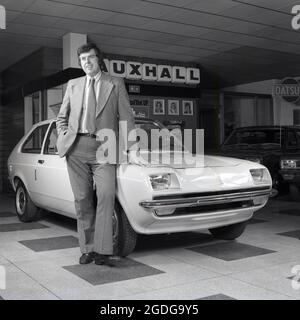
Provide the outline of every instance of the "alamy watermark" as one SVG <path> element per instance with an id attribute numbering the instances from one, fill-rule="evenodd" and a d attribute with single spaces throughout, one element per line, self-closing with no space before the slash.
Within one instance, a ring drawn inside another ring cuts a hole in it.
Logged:
<path id="1" fill-rule="evenodd" d="M 292 8 L 291 12 L 294 16 L 295 15 L 292 19 L 291 24 L 293 29 L 295 30 L 299 30 L 300 28 L 300 4 L 298 5 L 294 5 Z"/>
<path id="2" fill-rule="evenodd" d="M 127 121 L 119 121 L 119 130 L 122 134 L 122 139 L 118 139 L 114 130 L 106 128 L 101 129 L 96 133 L 97 139 L 101 143 L 97 151 L 96 156 L 99 163 L 124 164 L 128 163 L 127 150 L 132 150 L 141 155 L 146 164 L 153 165 L 177 165 L 191 167 L 204 167 L 204 129 L 198 129 L 194 130 L 190 129 L 181 130 L 177 129 L 170 130 L 166 128 L 152 128 L 147 130 L 140 128 L 128 130 Z"/>
<path id="3" fill-rule="evenodd" d="M 0 265 L 0 290 L 5 290 L 6 288 L 6 271 L 5 267 Z"/>
<path id="4" fill-rule="evenodd" d="M 6 11 L 4 6 L 0 5 L 0 29 L 6 29 Z"/>

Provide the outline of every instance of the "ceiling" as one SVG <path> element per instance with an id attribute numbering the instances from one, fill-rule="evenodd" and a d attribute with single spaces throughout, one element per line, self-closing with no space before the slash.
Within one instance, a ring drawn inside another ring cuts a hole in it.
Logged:
<path id="1" fill-rule="evenodd" d="M 62 48 L 62 35 L 71 32 L 87 34 L 90 40 L 96 42 L 105 53 L 138 56 L 197 63 L 203 65 L 203 74 L 208 82 L 214 83 L 216 87 L 274 78 L 300 75 L 300 30 L 296 31 L 291 28 L 291 9 L 293 5 L 299 4 L 299 0 L 154 0 L 8 0 L 0 0 L 0 4 L 5 7 L 7 16 L 6 30 L 0 30 L 0 72 L 42 46 Z"/>

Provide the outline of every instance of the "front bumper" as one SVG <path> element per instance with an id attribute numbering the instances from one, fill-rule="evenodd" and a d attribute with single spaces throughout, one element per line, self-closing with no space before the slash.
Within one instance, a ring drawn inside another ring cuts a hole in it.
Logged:
<path id="1" fill-rule="evenodd" d="M 135 224 L 135 229 L 138 233 L 147 234 L 154 234 L 167 233 L 196 231 L 228 225 L 248 220 L 251 218 L 254 212 L 262 208 L 267 203 L 271 190 L 271 186 L 256 188 L 252 188 L 244 190 L 232 190 L 213 192 L 199 194 L 186 194 L 155 196 L 150 200 L 140 201 L 139 206 L 142 211 L 149 214 L 147 219 L 140 223 Z M 160 213 L 170 210 L 170 214 Z"/>
<path id="2" fill-rule="evenodd" d="M 177 198 L 171 197 L 164 199 L 158 199 L 141 201 L 139 205 L 146 209 L 169 209 L 176 208 L 193 207 L 214 205 L 238 202 L 247 202 L 252 201 L 254 204 L 258 202 L 262 202 L 265 200 L 267 200 L 270 195 L 271 189 L 269 188 L 264 188 L 260 190 L 254 189 L 250 191 L 246 191 L 232 192 L 224 194 L 204 195 L 195 196 L 189 197 L 183 197 L 179 194 Z"/>

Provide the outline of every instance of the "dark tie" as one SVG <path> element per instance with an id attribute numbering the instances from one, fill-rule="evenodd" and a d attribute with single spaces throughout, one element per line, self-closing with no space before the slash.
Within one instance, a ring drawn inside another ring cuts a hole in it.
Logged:
<path id="1" fill-rule="evenodd" d="M 88 90 L 87 106 L 86 119 L 86 128 L 89 133 L 94 134 L 96 130 L 95 124 L 96 112 L 96 106 L 97 102 L 96 101 L 96 97 L 94 87 L 95 79 L 93 78 L 89 80 L 91 81 L 90 82 Z"/>

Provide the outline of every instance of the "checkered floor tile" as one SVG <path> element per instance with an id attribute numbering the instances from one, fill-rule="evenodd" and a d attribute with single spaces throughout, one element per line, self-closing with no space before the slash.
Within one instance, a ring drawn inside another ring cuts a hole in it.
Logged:
<path id="1" fill-rule="evenodd" d="M 71 248 L 78 247 L 79 245 L 78 240 L 76 237 L 72 236 L 62 236 L 60 237 L 55 237 L 38 239 L 30 240 L 19 241 L 19 242 L 32 250 L 36 252 L 40 252 L 44 251 L 55 250 Z"/>
<path id="2" fill-rule="evenodd" d="M 12 212 L 4 211 L 0 211 L 0 218 L 9 217 L 16 217 L 16 214 Z"/>
<path id="3" fill-rule="evenodd" d="M 276 252 L 274 251 L 246 244 L 241 243 L 234 241 L 229 241 L 231 242 L 219 243 L 206 246 L 200 246 L 189 248 L 188 249 L 196 252 L 227 261 L 231 261 L 236 260 L 248 258 L 271 253 Z"/>
<path id="4" fill-rule="evenodd" d="M 4 224 L 0 224 L 0 232 L 4 232 L 21 231 L 25 231 L 37 229 L 49 228 L 49 227 L 40 223 L 36 222 L 32 222 L 30 223 L 16 223 Z"/>
<path id="5" fill-rule="evenodd" d="M 81 278 L 87 281 L 93 285 L 98 285 L 108 283 L 116 282 L 125 280 L 141 278 L 142 277 L 153 276 L 164 272 L 157 269 L 149 266 L 127 258 L 120 260 L 115 267 L 110 267 L 103 265 L 97 265 L 93 263 L 88 265 L 80 265 L 64 266 L 64 270 L 65 269 L 71 272 Z"/>
<path id="6" fill-rule="evenodd" d="M 279 209 L 278 212 L 279 214 L 292 215 L 300 217 L 300 210 L 298 209 Z"/>
<path id="7" fill-rule="evenodd" d="M 268 221 L 261 219 L 253 218 L 249 220 L 248 223 L 249 224 L 254 224 L 267 222 Z"/>
<path id="8" fill-rule="evenodd" d="M 296 230 L 286 232 L 278 233 L 280 235 L 290 237 L 299 239 L 300 237 L 300 229 Z"/>

